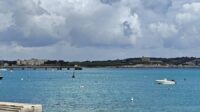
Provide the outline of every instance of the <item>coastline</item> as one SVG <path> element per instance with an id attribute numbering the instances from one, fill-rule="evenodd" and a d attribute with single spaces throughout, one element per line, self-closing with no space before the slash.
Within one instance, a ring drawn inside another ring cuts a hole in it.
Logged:
<path id="1" fill-rule="evenodd" d="M 200 66 L 200 58 L 192 57 L 183 57 L 169 58 L 165 58 L 145 57 L 139 57 L 137 58 L 131 58 L 121 59 L 111 60 L 91 61 L 73 61 L 55 60 L 36 59 L 34 58 L 27 60 L 17 60 L 13 61 L 3 60 L 0 61 L 0 68 L 11 68 L 9 69 L 16 68 L 34 68 L 32 69 L 41 68 L 47 69 L 50 68 L 55 68 L 59 70 L 60 70 L 63 68 L 68 68 L 66 69 L 74 68 L 81 69 L 82 67 L 91 68 L 113 67 L 118 68 L 199 68 Z"/>
<path id="2" fill-rule="evenodd" d="M 115 66 L 99 66 L 87 67 L 81 66 L 84 68 L 200 68 L 200 66 L 196 66 L 186 65 L 144 65 L 141 64 L 137 65 L 129 65 Z"/>
<path id="3" fill-rule="evenodd" d="M 186 65 L 145 65 L 139 64 L 141 65 L 131 65 L 117 66 L 117 68 L 200 68 L 200 66 L 196 66 Z"/>

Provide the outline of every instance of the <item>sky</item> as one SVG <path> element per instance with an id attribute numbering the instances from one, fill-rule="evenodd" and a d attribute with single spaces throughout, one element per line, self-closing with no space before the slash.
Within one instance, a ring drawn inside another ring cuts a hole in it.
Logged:
<path id="1" fill-rule="evenodd" d="M 59 59 L 72 61 L 95 60 L 120 59 L 145 56 L 150 57 L 172 57 L 191 56 L 200 57 L 200 1 L 198 0 L 0 0 L 0 59 L 6 59 L 10 60 L 35 58 L 46 59 Z"/>

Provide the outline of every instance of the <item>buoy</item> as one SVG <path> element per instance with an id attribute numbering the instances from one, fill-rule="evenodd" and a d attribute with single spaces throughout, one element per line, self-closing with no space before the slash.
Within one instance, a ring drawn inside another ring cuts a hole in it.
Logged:
<path id="1" fill-rule="evenodd" d="M 21 82 L 22 81 L 25 79 L 21 78 Z"/>
<path id="2" fill-rule="evenodd" d="M 134 100 L 134 98 L 132 96 L 131 99 L 132 103 Z"/>

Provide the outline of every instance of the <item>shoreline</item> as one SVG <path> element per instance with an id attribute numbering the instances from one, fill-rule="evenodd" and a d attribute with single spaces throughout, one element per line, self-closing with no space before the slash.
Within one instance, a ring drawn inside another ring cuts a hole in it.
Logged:
<path id="1" fill-rule="evenodd" d="M 200 68 L 200 66 L 186 66 L 174 65 L 166 66 L 158 65 L 160 66 L 154 65 L 138 65 L 140 66 L 136 65 L 124 65 L 122 66 L 103 66 L 89 67 L 84 67 L 83 65 L 83 68 Z"/>
<path id="2" fill-rule="evenodd" d="M 200 68 L 200 66 L 196 66 L 182 65 L 130 65 L 132 66 L 128 65 L 124 65 L 126 66 L 122 66 L 119 68 Z"/>

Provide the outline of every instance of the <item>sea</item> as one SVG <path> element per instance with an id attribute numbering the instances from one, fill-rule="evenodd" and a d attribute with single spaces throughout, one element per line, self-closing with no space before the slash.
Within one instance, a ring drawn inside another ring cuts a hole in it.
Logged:
<path id="1" fill-rule="evenodd" d="M 200 108 L 200 68 L 83 68 L 83 70 L 75 71 L 75 78 L 71 78 L 74 70 L 57 70 L 51 69 L 47 70 L 37 69 L 39 70 L 24 69 L 26 70 L 1 71 L 1 76 L 4 76 L 3 80 L 0 80 L 0 102 L 16 102 L 25 103 L 42 104 L 43 108 L 43 112 L 199 112 Z M 155 83 L 155 80 L 165 78 L 172 79 L 178 82 L 174 85 L 160 85 Z"/>

